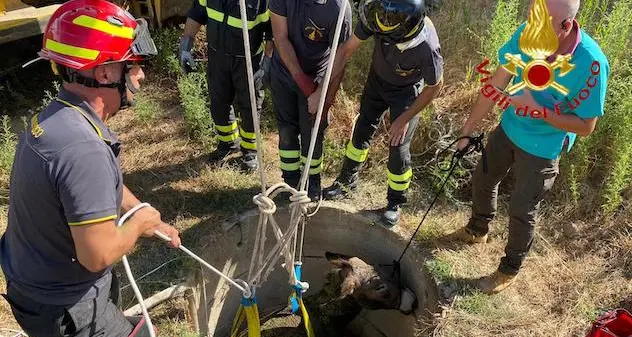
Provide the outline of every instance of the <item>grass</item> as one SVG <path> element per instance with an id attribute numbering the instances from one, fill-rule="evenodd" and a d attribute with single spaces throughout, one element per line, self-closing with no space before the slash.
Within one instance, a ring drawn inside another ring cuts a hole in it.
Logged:
<path id="1" fill-rule="evenodd" d="M 503 255 L 507 238 L 508 208 L 507 186 L 501 185 L 498 217 L 492 224 L 491 242 L 485 246 L 460 247 L 440 242 L 442 237 L 466 223 L 469 217 L 469 179 L 478 157 L 467 158 L 422 227 L 416 239 L 430 257 L 423 266 L 444 285 L 457 287 L 456 301 L 444 317 L 431 323 L 436 336 L 581 336 L 598 314 L 621 303 L 623 294 L 632 293 L 632 245 L 630 172 L 632 149 L 629 145 L 630 132 L 630 68 L 623 52 L 630 36 L 629 0 L 586 0 L 579 21 L 601 42 L 614 70 L 609 87 L 606 114 L 591 137 L 580 140 L 571 154 L 563 159 L 561 176 L 542 209 L 540 224 L 532 251 L 516 284 L 501 295 L 488 296 L 472 291 L 471 282 L 493 271 Z M 198 72 L 184 76 L 180 73 L 176 54 L 180 32 L 177 28 L 168 28 L 154 34 L 161 52 L 147 69 L 148 84 L 133 111 L 124 112 L 111 119 L 111 128 L 118 132 L 124 147 L 121 159 L 126 184 L 143 200 L 157 206 L 165 220 L 178 228 L 187 247 L 196 252 L 211 251 L 217 223 L 254 206 L 250 198 L 259 191 L 258 175 L 243 175 L 230 167 L 210 168 L 204 159 L 215 144 L 203 63 Z M 433 16 L 441 41 L 445 64 L 446 87 L 424 114 L 412 146 L 414 171 L 410 205 L 406 206 L 400 232 L 407 238 L 417 225 L 444 174 L 436 169 L 435 152 L 453 140 L 467 115 L 478 88 L 471 70 L 485 56 L 495 60 L 494 53 L 523 18 L 525 4 L 514 0 L 475 0 L 468 2 L 445 2 Z M 330 182 L 337 175 L 355 117 L 374 46 L 371 40 L 362 45 L 347 68 L 343 87 L 333 108 L 334 120 L 328 131 L 325 146 L 325 182 Z M 130 257 L 134 273 L 139 276 L 172 259 L 168 266 L 144 279 L 141 288 L 145 297 L 186 279 L 188 272 L 198 266 L 176 252 L 149 240 L 141 240 Z M 381 124 L 361 176 L 361 184 L 349 203 L 371 209 L 382 207 L 386 201 L 385 169 L 388 147 L 385 135 L 388 124 Z M 182 301 L 175 300 L 159 306 L 151 312 L 163 336 L 192 336 Z M 6 224 L 6 195 L 15 139 L 4 116 L 0 136 L 0 229 Z M 269 105 L 264 112 L 263 124 L 265 157 L 264 168 L 270 184 L 280 181 L 274 118 Z M 0 302 L 0 326 L 16 328 L 7 306 Z M 204 58 L 202 31 L 196 45 L 196 57 Z M 577 228 L 577 236 L 569 237 L 562 229 L 572 222 Z M 483 130 L 488 131 L 495 123 L 495 117 L 484 120 Z M 124 290 L 126 305 L 135 303 L 129 290 Z M 55 91 L 49 87 L 50 95 L 42 94 L 45 103 Z M 30 96 L 16 91 L 11 97 Z M 38 107 L 39 98 L 30 100 Z"/>

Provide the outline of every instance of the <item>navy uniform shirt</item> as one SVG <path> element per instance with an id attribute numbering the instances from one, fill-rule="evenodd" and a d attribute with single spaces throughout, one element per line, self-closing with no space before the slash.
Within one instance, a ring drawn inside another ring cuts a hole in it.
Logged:
<path id="1" fill-rule="evenodd" d="M 67 305 L 96 298 L 99 292 L 109 292 L 111 277 L 111 267 L 99 272 L 93 273 L 84 268 L 77 259 L 70 227 L 117 219 L 122 200 L 123 182 L 117 156 L 119 143 L 115 134 L 106 127 L 88 104 L 74 94 L 62 89 L 57 99 L 52 101 L 45 111 L 34 116 L 26 131 L 21 135 L 17 146 L 10 184 L 8 227 L 0 242 L 0 261 L 7 280 L 19 292 L 40 303 L 54 305 Z"/>
<path id="2" fill-rule="evenodd" d="M 372 65 L 372 69 L 380 79 L 394 86 L 402 87 L 412 85 L 423 80 L 425 85 L 432 86 L 436 85 L 441 79 L 443 74 L 443 59 L 441 55 L 441 49 L 438 36 L 435 28 L 430 19 L 426 16 L 425 21 L 424 30 L 419 34 L 425 36 L 425 41 L 413 47 L 402 50 L 396 45 L 387 43 L 382 39 L 376 36 Z M 354 32 L 357 37 L 363 41 L 374 35 L 359 21 Z"/>
<path id="3" fill-rule="evenodd" d="M 245 56 L 244 50 L 240 7 L 238 0 L 193 0 L 193 4 L 187 15 L 188 17 L 201 24 L 207 26 L 207 40 L 209 48 L 233 56 Z M 272 33 L 267 4 L 267 0 L 246 0 L 246 7 L 251 51 L 251 55 L 259 55 L 264 49 L 264 40 L 272 40 Z"/>
<path id="4" fill-rule="evenodd" d="M 304 73 L 315 78 L 320 78 L 324 77 L 337 22 L 338 15 L 343 3 L 347 5 L 341 33 L 338 43 L 342 44 L 351 37 L 352 17 L 351 7 L 346 0 L 270 0 L 269 9 L 274 13 L 287 18 L 288 37 L 294 48 L 300 65 Z M 272 66 L 277 69 L 285 67 L 278 52 L 274 52 Z"/>

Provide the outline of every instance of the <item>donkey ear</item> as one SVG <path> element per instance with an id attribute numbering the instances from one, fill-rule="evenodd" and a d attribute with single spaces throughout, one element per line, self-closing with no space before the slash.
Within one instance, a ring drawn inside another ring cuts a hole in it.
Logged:
<path id="1" fill-rule="evenodd" d="M 339 268 L 345 268 L 354 269 L 349 261 L 352 257 L 340 254 L 328 252 L 326 252 L 325 255 L 326 258 L 330 263 Z"/>

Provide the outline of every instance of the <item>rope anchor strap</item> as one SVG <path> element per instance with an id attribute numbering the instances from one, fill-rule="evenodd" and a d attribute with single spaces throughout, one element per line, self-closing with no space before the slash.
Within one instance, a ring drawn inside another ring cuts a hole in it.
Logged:
<path id="1" fill-rule="evenodd" d="M 231 329 L 230 337 L 237 337 L 244 320 L 245 318 L 247 325 L 248 337 L 261 337 L 261 325 L 259 312 L 257 302 L 255 298 L 249 298 L 243 297 L 241 303 L 234 320 Z"/>
<path id="2" fill-rule="evenodd" d="M 398 259 L 399 260 L 394 261 L 394 267 L 398 274 L 400 270 L 400 264 L 405 254 L 410 247 L 413 241 L 429 213 L 434 206 L 445 187 L 460 160 L 467 155 L 476 152 L 480 152 L 482 156 L 483 172 L 487 174 L 487 159 L 483 141 L 484 133 L 479 134 L 481 135 L 475 137 L 467 136 L 460 137 L 454 141 L 448 146 L 437 154 L 437 157 L 447 152 L 456 144 L 463 139 L 469 139 L 468 144 L 463 149 L 457 150 L 453 153 L 450 166 L 447 168 L 438 167 L 444 172 L 448 172 L 444 178 L 439 189 L 430 204 L 416 229 Z M 439 161 L 437 159 L 437 165 L 439 165 Z"/>

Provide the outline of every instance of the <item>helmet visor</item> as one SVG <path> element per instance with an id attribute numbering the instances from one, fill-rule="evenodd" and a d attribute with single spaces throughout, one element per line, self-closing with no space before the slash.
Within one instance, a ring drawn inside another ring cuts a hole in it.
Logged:
<path id="1" fill-rule="evenodd" d="M 133 56 L 140 57 L 147 57 L 157 55 L 157 49 L 155 44 L 151 36 L 149 29 L 148 23 L 143 19 L 138 19 L 134 34 L 134 40 L 131 46 L 131 52 Z"/>

